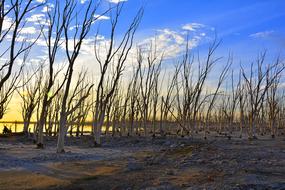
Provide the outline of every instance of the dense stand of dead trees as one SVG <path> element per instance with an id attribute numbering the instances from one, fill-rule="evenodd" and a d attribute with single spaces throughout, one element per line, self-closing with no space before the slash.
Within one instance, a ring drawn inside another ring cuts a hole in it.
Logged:
<path id="1" fill-rule="evenodd" d="M 58 136 L 57 152 L 64 152 L 64 141 L 67 134 L 79 136 L 84 134 L 84 126 L 89 120 L 92 137 L 96 146 L 100 146 L 102 135 L 118 136 L 151 135 L 151 137 L 173 135 L 194 137 L 200 133 L 205 140 L 208 134 L 215 131 L 219 134 L 226 134 L 230 140 L 237 133 L 239 138 L 246 134 L 251 140 L 260 135 L 270 134 L 273 138 L 277 135 L 284 134 L 284 125 L 285 111 L 283 77 L 284 63 L 279 57 L 272 63 L 267 61 L 265 52 L 259 55 L 257 60 L 246 66 L 241 66 L 237 69 L 233 67 L 234 58 L 231 54 L 227 57 L 216 57 L 215 53 L 220 44 L 216 39 L 211 43 L 205 56 L 192 53 L 187 39 L 184 52 L 175 62 L 171 69 L 164 70 L 164 66 L 169 60 L 166 54 L 157 48 L 156 39 L 152 40 L 145 45 L 134 47 L 134 37 L 143 15 L 143 9 L 139 10 L 125 30 L 120 39 L 116 37 L 124 3 L 119 3 L 111 7 L 101 14 L 97 14 L 100 3 L 91 0 L 79 11 L 77 0 L 55 1 L 53 5 L 37 3 L 30 1 L 15 0 L 9 1 L 8 7 L 5 0 L 0 0 L 0 43 L 1 47 L 0 78 L 0 119 L 4 117 L 15 91 L 22 101 L 22 115 L 24 123 L 23 131 L 27 136 L 31 128 L 33 130 L 34 138 L 38 148 L 44 148 L 44 135 Z M 100 73 L 91 81 L 86 70 L 76 74 L 74 69 L 85 39 L 90 35 L 94 35 L 94 65 L 98 65 Z M 46 5 L 46 23 L 40 25 L 39 33 L 34 41 L 18 40 L 26 23 L 25 19 L 29 11 Z M 38 68 L 24 65 L 29 61 L 29 53 L 39 38 L 43 39 L 46 45 L 47 58 L 38 64 Z M 105 13 L 110 16 L 110 30 L 107 42 L 101 43 L 99 36 L 99 28 L 95 34 L 93 28 L 98 27 L 96 23 Z M 63 55 L 66 64 L 56 64 Z M 132 56 L 132 69 L 130 70 L 129 56 Z M 20 60 L 21 66 L 15 66 L 15 60 Z M 8 18 L 10 25 L 4 27 L 4 23 Z M 33 119 L 37 121 L 34 126 L 29 125 Z M 224 66 L 217 69 L 220 64 Z"/>
<path id="2" fill-rule="evenodd" d="M 25 19 L 27 14 L 37 8 L 44 4 L 33 3 L 33 1 L 31 0 L 26 1 L 20 0 L 9 1 L 5 0 L 0 0 L 0 42 L 1 48 L 0 57 L 3 61 L 1 62 L 0 69 L 0 90 L 1 94 L 0 99 L 0 119 L 2 119 L 7 109 L 8 104 L 11 96 L 16 89 L 18 85 L 20 74 L 22 72 L 22 68 L 15 70 L 15 64 L 16 60 L 22 60 L 22 65 L 24 64 L 29 51 L 34 44 L 36 40 L 32 42 L 28 42 L 25 38 L 21 43 L 17 42 L 21 35 L 21 31 L 25 26 L 26 22 Z M 8 45 L 6 44 L 8 41 Z"/>

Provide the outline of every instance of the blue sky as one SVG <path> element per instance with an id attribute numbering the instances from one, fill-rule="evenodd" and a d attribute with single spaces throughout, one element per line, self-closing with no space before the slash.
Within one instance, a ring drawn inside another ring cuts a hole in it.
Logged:
<path id="1" fill-rule="evenodd" d="M 146 10 L 141 27 L 145 30 L 150 30 L 160 28 L 169 28 L 174 30 L 178 30 L 184 25 L 190 23 L 200 23 L 215 28 L 217 34 L 223 41 L 221 48 L 225 51 L 230 50 L 237 54 L 252 53 L 266 49 L 274 51 L 275 53 L 285 48 L 285 0 L 242 0 L 173 0 L 153 0 L 147 2 Z M 136 0 L 129 0 L 130 6 L 135 4 Z"/>
<path id="2" fill-rule="evenodd" d="M 186 40 L 186 34 L 189 34 L 191 47 L 195 51 L 204 52 L 216 34 L 223 41 L 217 52 L 218 56 L 227 56 L 230 51 L 234 54 L 234 58 L 237 63 L 242 62 L 246 64 L 254 59 L 258 53 L 264 50 L 268 50 L 268 54 L 272 57 L 276 57 L 280 53 L 284 56 L 285 40 L 285 0 L 124 0 L 124 7 L 122 15 L 119 21 L 119 26 L 116 35 L 118 39 L 123 33 L 133 17 L 141 6 L 145 6 L 145 12 L 141 23 L 136 35 L 136 43 L 140 45 L 145 43 L 156 36 L 159 49 L 167 52 L 169 58 L 174 58 L 182 53 L 184 49 Z M 31 13 L 28 18 L 29 22 L 26 24 L 24 32 L 28 39 L 31 39 L 38 35 L 36 27 L 39 19 L 44 23 L 44 7 Z M 92 40 L 97 30 L 96 23 L 93 29 L 88 36 L 87 42 L 83 48 L 84 59 L 78 62 L 85 63 L 95 58 L 90 55 L 93 53 L 93 44 Z M 108 41 L 108 37 L 110 24 L 107 14 L 105 19 L 100 20 L 100 34 Z M 107 9 L 109 5 L 114 5 L 121 0 L 102 0 L 102 4 L 97 14 Z M 45 48 L 35 48 L 32 59 L 44 57 L 46 52 Z M 78 1 L 83 10 L 89 0 L 78 0 Z M 40 40 L 36 44 L 41 47 L 45 46 L 44 41 Z M 54 0 L 48 0 L 50 4 Z M 42 0 L 35 0 L 38 2 L 44 1 Z M 89 53 L 90 57 L 86 58 Z M 237 68 L 240 65 L 236 64 Z"/>
<path id="3" fill-rule="evenodd" d="M 222 43 L 216 54 L 220 56 L 227 56 L 229 52 L 233 53 L 237 68 L 241 62 L 245 65 L 254 60 L 261 51 L 267 50 L 269 57 L 274 58 L 279 54 L 284 55 L 285 41 L 285 0 L 127 0 L 125 4 L 124 12 L 120 21 L 121 27 L 119 33 L 123 31 L 124 28 L 141 5 L 145 7 L 145 13 L 136 37 L 137 42 L 140 43 L 155 35 L 162 36 L 161 40 L 170 40 L 163 45 L 161 49 L 170 47 L 177 42 L 176 37 L 180 36 L 186 38 L 185 32 L 187 28 L 191 39 L 199 38 L 193 46 L 193 51 L 199 50 L 201 52 L 205 51 L 209 44 L 213 39 L 216 33 Z M 177 46 L 173 46 L 170 51 L 179 47 L 183 49 L 184 43 Z M 173 56 L 179 55 L 179 51 L 173 53 Z M 160 40 L 159 43 L 165 43 Z M 105 34 L 103 29 L 102 34 Z M 105 7 L 107 3 L 105 0 Z M 197 27 L 191 28 L 196 25 Z"/>
<path id="4" fill-rule="evenodd" d="M 141 6 L 145 6 L 145 12 L 141 23 L 135 38 L 136 44 L 141 45 L 147 44 L 151 40 L 156 39 L 158 44 L 158 50 L 167 54 L 167 61 L 164 62 L 164 66 L 170 68 L 170 73 L 173 68 L 172 64 L 185 48 L 186 37 L 189 33 L 190 46 L 193 52 L 199 51 L 202 55 L 216 34 L 222 43 L 217 52 L 217 56 L 227 56 L 229 52 L 233 53 L 235 62 L 233 69 L 239 70 L 241 64 L 246 68 L 257 57 L 258 53 L 264 50 L 268 50 L 268 60 L 270 61 L 280 53 L 285 59 L 285 0 L 125 0 L 124 9 L 119 22 L 119 26 L 116 35 L 117 39 L 119 39 L 138 10 Z M 98 72 L 98 65 L 94 60 L 94 37 L 97 30 L 98 23 L 100 23 L 100 33 L 103 42 L 108 42 L 110 22 L 109 15 L 105 15 L 100 21 L 95 23 L 93 28 L 82 46 L 81 56 L 79 57 L 75 66 L 79 70 L 83 67 L 87 68 L 95 77 Z M 25 40 L 32 43 L 39 33 L 39 22 L 45 25 L 45 8 L 43 7 L 30 13 L 26 18 L 27 22 L 21 33 L 18 42 Z M 46 44 L 41 37 L 33 48 L 29 58 L 29 63 L 38 63 L 42 60 L 46 60 L 47 53 Z M 115 5 L 119 0 L 102 0 L 102 4 L 99 10 L 98 14 L 105 10 L 111 5 Z M 65 59 L 64 47 L 61 47 L 61 51 L 55 62 L 60 64 Z M 89 0 L 77 0 L 79 4 L 79 8 L 83 10 Z M 4 29 L 12 23 L 7 19 L 4 24 Z M 7 36 L 7 48 L 9 45 L 9 39 Z M 226 58 L 220 64 L 221 67 L 225 62 Z M 36 0 L 33 2 L 40 2 L 45 0 Z M 47 0 L 51 3 L 55 0 Z M 72 31 L 72 27 L 70 27 L 70 32 Z M 129 62 L 133 62 L 130 58 Z M 212 72 L 216 74 L 220 72 Z"/>

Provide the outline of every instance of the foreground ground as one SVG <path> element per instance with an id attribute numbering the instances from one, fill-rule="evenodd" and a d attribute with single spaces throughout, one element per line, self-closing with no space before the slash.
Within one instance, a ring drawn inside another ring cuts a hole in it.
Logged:
<path id="1" fill-rule="evenodd" d="M 96 189 L 100 190 L 109 189 L 147 189 L 151 190 L 160 189 L 252 189 L 285 189 L 285 137 L 279 137 L 273 140 L 268 137 L 252 141 L 236 138 L 230 140 L 221 136 L 213 136 L 207 140 L 182 138 L 147 138 L 139 137 L 105 138 L 102 148 L 95 148 L 91 146 L 92 142 L 88 137 L 67 139 L 66 154 L 55 154 L 55 146 L 56 140 L 52 138 L 46 140 L 47 145 L 44 150 L 36 149 L 31 142 L 21 137 L 0 138 L 0 190 L 48 189 L 53 190 L 71 189 L 75 190 Z"/>

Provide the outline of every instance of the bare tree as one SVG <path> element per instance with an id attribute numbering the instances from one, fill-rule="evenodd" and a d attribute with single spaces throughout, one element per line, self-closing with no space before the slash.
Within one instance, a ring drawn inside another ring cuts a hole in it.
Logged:
<path id="1" fill-rule="evenodd" d="M 128 91 L 129 91 L 128 93 L 130 97 L 129 114 L 129 120 L 130 124 L 129 135 L 133 135 L 134 130 L 135 126 L 136 119 L 136 114 L 138 111 L 138 107 L 140 106 L 136 103 L 140 102 L 138 101 L 139 93 L 139 83 L 138 78 L 139 80 L 139 74 L 141 67 L 140 63 L 137 67 L 134 67 L 134 70 L 132 78 L 129 85 Z"/>
<path id="2" fill-rule="evenodd" d="M 43 65 L 41 64 L 37 70 L 32 73 L 32 76 L 35 75 L 33 78 L 35 79 L 29 79 L 32 77 L 27 73 L 23 73 L 22 80 L 21 80 L 23 84 L 22 85 L 21 90 L 17 88 L 17 91 L 23 102 L 22 103 L 22 115 L 24 123 L 23 131 L 27 136 L 28 132 L 29 126 L 31 119 L 36 107 L 40 100 L 41 96 L 41 82 L 43 79 Z"/>
<path id="3" fill-rule="evenodd" d="M 225 125 L 226 124 L 229 134 L 227 135 L 229 139 L 231 139 L 231 135 L 234 129 L 234 122 L 237 105 L 239 96 L 239 90 L 238 90 L 240 86 L 240 81 L 236 81 L 234 78 L 234 73 L 233 69 L 231 73 L 230 88 L 229 92 L 226 90 L 225 94 L 221 94 L 224 98 L 222 102 L 222 112 L 223 112 L 221 116 L 222 116 L 221 120 L 226 121 Z M 220 127 L 220 130 L 219 132 L 221 135 L 222 131 L 222 127 Z M 221 122 L 220 125 L 222 125 L 222 121 Z"/>
<path id="4" fill-rule="evenodd" d="M 25 27 L 26 21 L 25 19 L 29 12 L 43 5 L 42 3 L 35 3 L 31 0 L 24 1 L 22 0 L 10 0 L 12 1 L 0 0 L 0 43 L 1 49 L 0 56 L 4 61 L 0 61 L 0 89 L 1 93 L 0 110 L 0 118 L 4 117 L 5 110 L 7 109 L 7 105 L 12 95 L 15 90 L 15 84 L 18 80 L 23 67 L 20 67 L 13 75 L 16 60 L 23 60 L 27 58 L 29 51 L 35 43 L 37 39 L 31 42 L 27 42 L 27 39 L 22 35 L 21 30 Z M 19 41 L 19 37 L 24 37 L 24 40 Z M 9 43 L 9 46 L 5 45 L 5 43 Z M 9 81 L 11 77 L 13 78 Z M 24 61 L 21 62 L 24 63 Z"/>
<path id="5" fill-rule="evenodd" d="M 88 113 L 92 104 L 88 101 L 87 97 L 90 93 L 93 85 L 89 85 L 90 83 L 87 78 L 87 71 L 81 71 L 78 76 L 78 80 L 76 82 L 73 86 L 74 86 L 70 91 L 70 93 L 68 103 L 67 110 L 75 110 L 69 114 L 67 119 L 70 124 L 69 131 L 71 137 L 73 134 L 73 129 L 74 125 L 77 128 L 76 135 L 79 136 L 79 131 L 81 126 L 85 121 L 88 115 Z M 74 109 L 76 105 L 77 107 L 78 108 Z"/>
<path id="6" fill-rule="evenodd" d="M 193 89 L 194 94 L 193 95 L 193 108 L 190 109 L 193 110 L 193 115 L 192 117 L 194 122 L 193 127 L 196 132 L 197 132 L 196 121 L 197 123 L 197 116 L 199 115 L 199 111 L 201 113 L 203 112 L 200 111 L 207 98 L 207 96 L 202 96 L 206 80 L 215 63 L 220 60 L 220 57 L 216 58 L 213 57 L 216 50 L 219 46 L 220 45 L 220 41 L 218 42 L 216 41 L 216 37 L 214 41 L 212 44 L 211 44 L 208 50 L 207 57 L 204 66 L 202 64 L 198 55 L 198 59 L 199 64 L 198 69 L 198 73 L 199 73 L 197 81 Z"/>
<path id="7" fill-rule="evenodd" d="M 164 54 L 160 55 L 157 49 L 156 39 L 154 42 L 152 41 L 149 42 L 147 49 L 143 49 L 142 47 L 139 48 L 137 52 L 137 56 L 138 68 L 140 68 L 139 72 L 140 86 L 140 91 L 142 103 L 141 112 L 142 117 L 143 121 L 144 134 L 146 137 L 148 128 L 148 124 L 150 120 L 151 111 L 153 111 L 153 116 L 152 120 L 156 120 L 155 119 L 157 113 L 157 109 L 158 97 L 154 95 L 156 94 L 157 95 L 159 90 L 158 87 L 158 82 L 161 69 L 161 65 L 163 60 L 163 55 Z"/>
<path id="8" fill-rule="evenodd" d="M 249 119 L 249 129 L 248 131 L 249 139 L 253 139 L 256 138 L 255 131 L 256 129 L 257 119 L 267 92 L 272 85 L 276 82 L 276 78 L 278 78 L 283 70 L 284 70 L 284 66 L 280 65 L 280 62 L 266 66 L 265 67 L 265 62 L 266 52 L 263 52 L 258 58 L 256 62 L 251 64 L 251 69 L 249 75 L 245 72 L 243 68 L 242 69 L 242 74 L 245 81 L 248 94 L 249 98 L 248 97 L 249 105 L 249 109 L 248 113 Z M 258 66 L 257 67 L 257 72 L 255 76 L 254 65 Z M 275 70 L 274 75 L 269 75 L 270 71 Z"/>
<path id="9" fill-rule="evenodd" d="M 64 138 L 67 132 L 68 127 L 67 123 L 67 119 L 70 114 L 73 113 L 88 96 L 93 85 L 87 85 L 88 90 L 86 94 L 79 100 L 77 102 L 72 108 L 73 109 L 68 109 L 68 100 L 74 69 L 74 65 L 79 54 L 82 46 L 83 41 L 86 37 L 89 32 L 94 21 L 96 21 L 99 17 L 95 17 L 95 13 L 100 3 L 98 3 L 93 6 L 95 2 L 91 0 L 88 4 L 86 9 L 83 15 L 82 23 L 79 23 L 77 17 L 77 3 L 72 0 L 66 0 L 65 3 L 66 5 L 64 9 L 63 16 L 64 23 L 63 27 L 65 39 L 65 50 L 68 61 L 68 66 L 66 76 L 66 80 L 62 102 L 59 125 L 59 131 L 57 147 L 57 152 L 59 153 L 64 152 Z M 77 26 L 73 34 L 68 33 L 74 18 L 76 19 L 75 24 Z M 70 38 L 72 41 L 73 47 L 70 47 Z"/>
<path id="10" fill-rule="evenodd" d="M 193 65 L 194 61 L 194 57 L 190 53 L 189 40 L 187 39 L 186 47 L 182 59 L 178 64 L 181 69 L 180 77 L 176 77 L 175 87 L 176 91 L 176 104 L 177 109 L 178 117 L 181 122 L 180 126 L 184 126 L 180 130 L 181 136 L 184 136 L 184 131 L 188 134 L 193 135 L 194 131 L 198 132 L 197 125 L 199 121 L 201 110 L 204 105 L 209 97 L 209 95 L 204 95 L 205 86 L 206 80 L 214 65 L 220 58 L 214 58 L 214 53 L 218 47 L 220 43 L 215 40 L 209 47 L 206 59 L 204 63 L 200 60 L 199 53 L 197 58 L 198 66 L 198 75 L 194 77 L 194 67 Z"/>
<path id="11" fill-rule="evenodd" d="M 175 84 L 177 84 L 177 81 L 180 70 L 182 65 L 177 65 L 176 67 L 175 65 L 175 70 L 172 77 L 168 79 L 168 82 L 166 90 L 166 95 L 162 96 L 161 98 L 160 117 L 160 128 L 159 126 L 160 135 L 163 136 L 165 135 L 165 129 L 164 131 L 163 126 L 165 123 L 166 125 L 170 114 L 169 113 L 170 108 L 174 106 L 173 103 L 174 105 L 175 98 L 173 93 L 175 89 Z M 179 94 L 177 95 L 179 96 Z M 179 97 L 178 98 L 179 101 Z"/>
<path id="12" fill-rule="evenodd" d="M 123 6 L 123 3 L 118 3 L 111 15 L 111 24 L 110 41 L 108 45 L 106 45 L 106 56 L 102 59 L 99 53 L 100 48 L 96 39 L 95 46 L 95 53 L 96 59 L 99 64 L 100 68 L 100 78 L 97 87 L 95 105 L 95 111 L 93 115 L 93 122 L 94 142 L 95 146 L 100 145 L 101 143 L 101 139 L 102 127 L 104 123 L 106 107 L 110 99 L 113 95 L 118 84 L 120 78 L 124 69 L 124 64 L 132 47 L 135 33 L 137 29 L 141 19 L 143 12 L 142 8 L 135 17 L 126 31 L 123 35 L 122 40 L 115 47 L 115 37 L 116 31 L 118 24 L 119 18 L 121 14 Z M 109 70 L 111 64 L 116 64 L 112 67 L 115 68 L 112 75 L 112 78 L 107 88 L 105 88 L 108 68 Z"/>
<path id="13" fill-rule="evenodd" d="M 0 119 L 2 119 L 7 111 L 8 107 L 9 104 L 12 98 L 13 94 L 16 89 L 21 87 L 22 86 L 18 86 L 21 81 L 19 79 L 21 75 L 23 69 L 23 65 L 22 65 L 18 72 L 13 74 L 12 77 L 3 84 L 2 89 L 0 92 Z"/>
<path id="14" fill-rule="evenodd" d="M 276 136 L 277 130 L 277 122 L 278 118 L 277 117 L 280 110 L 279 103 L 280 99 L 280 95 L 278 93 L 281 76 L 278 72 L 279 72 L 279 68 L 277 67 L 276 67 L 271 70 L 271 71 L 267 73 L 267 83 L 269 83 L 271 79 L 272 80 L 271 85 L 267 91 L 267 99 L 268 109 L 269 129 L 270 129 L 272 138 L 273 138 Z M 281 59 L 277 58 L 276 63 L 278 65 L 280 64 L 280 60 Z"/>
<path id="15" fill-rule="evenodd" d="M 248 97 L 246 94 L 246 87 L 242 79 L 242 71 L 240 71 L 239 76 L 239 78 L 240 84 L 238 88 L 238 93 L 239 109 L 239 123 L 240 133 L 239 137 L 242 138 L 244 125 L 245 123 L 245 105 L 247 101 L 247 97 Z"/>
<path id="16" fill-rule="evenodd" d="M 48 112 L 48 108 L 49 108 L 53 100 L 57 95 L 64 85 L 65 79 L 61 82 L 57 89 L 56 88 L 52 94 L 52 90 L 55 86 L 55 82 L 62 70 L 62 69 L 55 71 L 54 67 L 58 50 L 62 43 L 62 38 L 64 26 L 66 24 L 67 20 L 62 17 L 61 11 L 62 11 L 58 0 L 56 0 L 55 4 L 53 9 L 48 3 L 47 6 L 47 10 L 46 24 L 42 28 L 42 33 L 46 43 L 48 51 L 48 64 L 47 81 L 43 90 L 43 97 L 41 101 L 41 107 L 39 119 L 37 125 L 37 147 L 42 149 L 44 145 L 43 138 L 43 131 L 47 116 Z M 68 8 L 68 4 L 64 5 L 64 10 Z"/>
<path id="17" fill-rule="evenodd" d="M 209 102 L 209 106 L 208 106 L 205 118 L 204 131 L 204 138 L 206 139 L 207 130 L 206 128 L 209 123 L 210 116 L 211 112 L 214 107 L 218 94 L 219 96 L 220 90 L 220 89 L 222 85 L 228 74 L 228 72 L 232 64 L 232 56 L 230 55 L 228 59 L 227 63 L 222 70 L 218 79 L 217 85 L 216 88 L 212 94 L 211 94 Z"/>

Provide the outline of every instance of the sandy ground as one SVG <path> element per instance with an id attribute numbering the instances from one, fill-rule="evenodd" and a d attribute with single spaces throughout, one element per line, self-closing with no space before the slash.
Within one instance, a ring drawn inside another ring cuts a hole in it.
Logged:
<path id="1" fill-rule="evenodd" d="M 207 140 L 184 138 L 158 138 L 128 137 L 104 138 L 103 146 L 99 148 L 91 147 L 92 141 L 89 137 L 67 139 L 66 154 L 55 154 L 55 147 L 56 139 L 52 138 L 46 140 L 47 145 L 44 150 L 36 149 L 32 142 L 20 137 L 0 138 L 0 190 L 14 190 L 37 189 L 61 190 L 65 189 L 82 190 L 96 189 L 100 190 L 109 189 L 146 189 L 151 190 L 162 189 L 255 189 L 262 190 L 268 189 L 285 190 L 285 137 L 279 137 L 275 139 L 268 137 L 252 141 L 236 138 L 229 140 L 222 136 L 213 136 Z"/>

